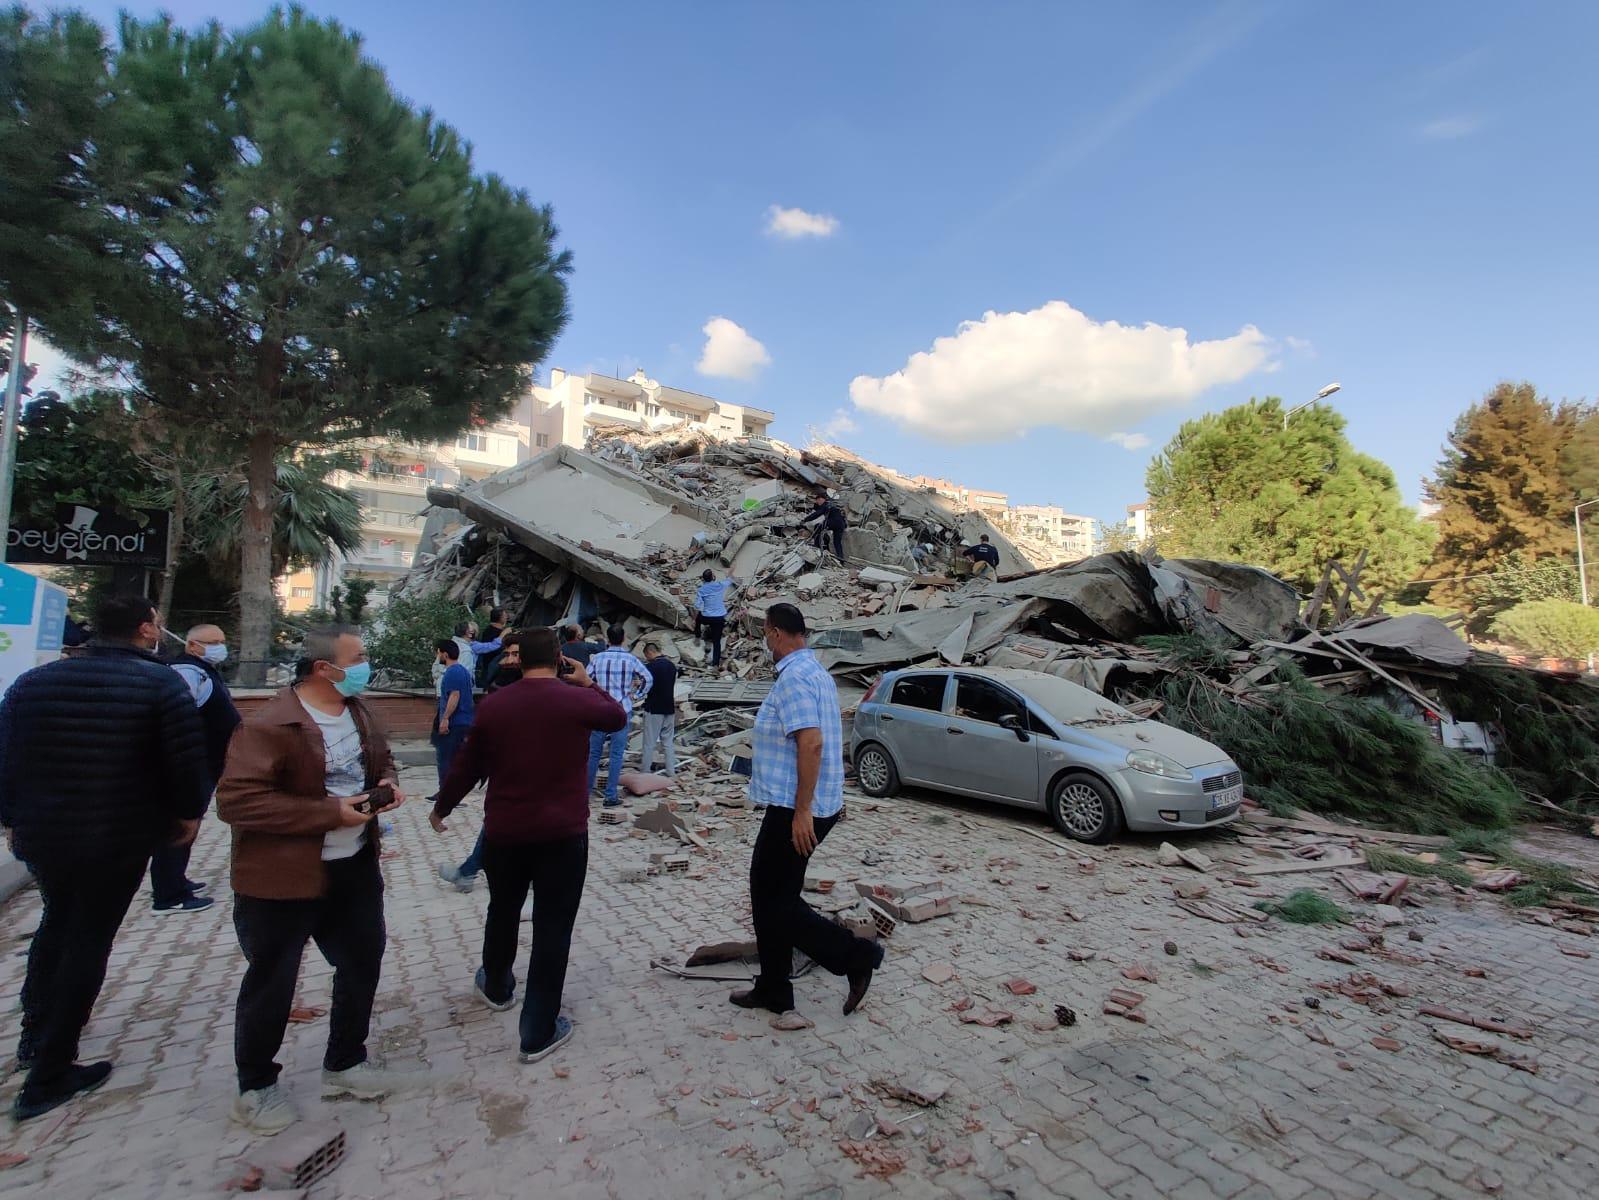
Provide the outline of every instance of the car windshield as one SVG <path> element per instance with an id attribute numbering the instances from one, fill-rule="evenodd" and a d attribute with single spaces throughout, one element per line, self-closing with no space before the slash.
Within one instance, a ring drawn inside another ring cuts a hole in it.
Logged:
<path id="1" fill-rule="evenodd" d="M 1093 691 L 1057 677 L 1039 672 L 1018 672 L 1013 676 L 1005 676 L 1003 682 L 1026 696 L 1062 724 L 1075 727 L 1087 727 L 1135 723 L 1145 720 Z"/>

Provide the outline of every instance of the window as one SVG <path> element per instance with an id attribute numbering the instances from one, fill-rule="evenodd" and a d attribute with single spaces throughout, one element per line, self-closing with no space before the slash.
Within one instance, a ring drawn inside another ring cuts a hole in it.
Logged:
<path id="1" fill-rule="evenodd" d="M 313 597 L 314 591 L 313 587 L 296 586 L 291 588 L 291 595 L 293 599 L 302 600 L 308 600 Z"/>
<path id="2" fill-rule="evenodd" d="M 540 433 L 535 436 L 535 443 L 537 448 L 548 448 L 550 443 L 548 434 Z"/>
<path id="3" fill-rule="evenodd" d="M 946 677 L 939 675 L 912 675 L 896 681 L 892 692 L 891 703 L 936 712 L 941 710 L 946 687 Z"/>
<path id="4" fill-rule="evenodd" d="M 998 725 L 1002 717 L 1009 715 L 1025 719 L 1026 711 L 1020 700 L 1012 693 L 988 680 L 969 676 L 958 676 L 957 682 L 955 715 L 968 719 Z"/>
<path id="5" fill-rule="evenodd" d="M 489 445 L 489 440 L 487 436 L 482 434 L 465 434 L 458 438 L 457 443 L 458 448 L 476 452 L 487 452 Z"/>

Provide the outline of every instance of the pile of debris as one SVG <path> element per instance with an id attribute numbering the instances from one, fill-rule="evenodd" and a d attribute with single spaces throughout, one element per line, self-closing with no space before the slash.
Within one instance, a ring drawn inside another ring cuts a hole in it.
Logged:
<path id="1" fill-rule="evenodd" d="M 1573 680 L 1538 679 L 1476 654 L 1446 622 L 1426 615 L 1385 616 L 1358 586 L 1363 562 L 1329 567 L 1308 603 L 1291 584 L 1253 566 L 1117 552 L 1038 571 L 985 516 L 836 446 L 799 450 L 762 438 L 726 439 L 680 431 L 599 436 L 585 452 L 561 446 L 464 490 L 429 488 L 432 508 L 417 565 L 402 590 L 440 591 L 467 606 L 504 605 L 514 626 L 623 623 L 633 648 L 652 640 L 682 665 L 680 736 L 708 772 L 733 777 L 748 773 L 749 711 L 771 688 L 760 624 L 765 607 L 785 599 L 801 606 L 813 630 L 811 645 L 838 681 L 847 711 L 884 671 L 914 665 L 983 665 L 1044 671 L 1216 742 L 1243 766 L 1255 798 L 1277 813 L 1302 808 L 1367 817 L 1422 832 L 1508 824 L 1527 798 L 1574 814 L 1599 808 L 1599 690 Z M 693 594 L 707 566 L 738 581 L 720 669 L 706 668 L 704 646 L 691 636 Z M 843 563 L 813 544 L 804 521 L 822 491 L 847 515 Z M 975 578 L 960 551 L 984 536 L 1000 551 L 997 578 Z M 1552 780 L 1551 753 L 1596 770 Z"/>

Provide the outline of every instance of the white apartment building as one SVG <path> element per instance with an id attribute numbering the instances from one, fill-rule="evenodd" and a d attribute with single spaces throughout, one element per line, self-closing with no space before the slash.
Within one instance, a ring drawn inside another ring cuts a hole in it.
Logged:
<path id="1" fill-rule="evenodd" d="M 726 437 L 765 436 L 775 414 L 750 406 L 735 404 L 662 384 L 638 370 L 626 381 L 595 373 L 574 374 L 553 367 L 548 387 L 534 387 L 530 431 L 534 453 L 558 444 L 582 449 L 596 429 L 662 430 L 678 425 L 701 429 Z"/>
<path id="2" fill-rule="evenodd" d="M 534 405 L 530 396 L 507 419 L 461 435 L 453 442 L 426 445 L 374 438 L 354 445 L 362 460 L 361 470 L 333 472 L 329 481 L 347 490 L 362 508 L 362 544 L 348 555 L 337 554 L 328 566 L 294 573 L 277 581 L 285 612 L 292 615 L 314 607 L 329 607 L 331 589 L 353 575 L 376 581 L 371 603 L 379 608 L 386 601 L 389 585 L 404 576 L 413 563 L 425 521 L 426 491 L 430 485 L 458 486 L 476 481 L 524 461 L 532 455 L 530 420 Z"/>
<path id="3" fill-rule="evenodd" d="M 1145 502 L 1127 506 L 1127 518 L 1126 525 L 1136 545 L 1142 546 L 1149 540 L 1149 504 Z"/>
<path id="4" fill-rule="evenodd" d="M 1017 505 L 1008 509 L 1000 524 L 1006 531 L 1046 546 L 1059 555 L 1058 561 L 1072 561 L 1090 556 L 1096 551 L 1096 524 L 1094 518 L 1068 513 L 1056 506 L 1046 505 Z"/>
<path id="5" fill-rule="evenodd" d="M 996 519 L 996 524 L 1000 523 L 998 518 L 1010 510 L 1007 494 L 984 489 L 970 488 L 942 478 L 918 475 L 909 477 L 912 484 L 929 489 L 969 510 L 981 512 Z"/>

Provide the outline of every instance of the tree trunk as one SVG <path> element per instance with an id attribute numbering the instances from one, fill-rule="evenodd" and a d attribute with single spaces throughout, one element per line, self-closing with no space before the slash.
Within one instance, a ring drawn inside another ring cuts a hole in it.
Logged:
<path id="1" fill-rule="evenodd" d="M 174 466 L 170 471 L 169 476 L 172 493 L 172 503 L 166 559 L 158 600 L 158 609 L 164 625 L 169 621 L 175 588 L 176 577 L 185 533 L 186 508 L 183 473 L 181 467 Z"/>
<path id="2" fill-rule="evenodd" d="M 241 620 L 239 683 L 244 686 L 261 686 L 265 683 L 275 605 L 272 587 L 272 541 L 276 467 L 275 442 L 270 432 L 257 432 L 250 440 L 246 465 L 247 494 L 243 519 L 239 604 Z"/>

